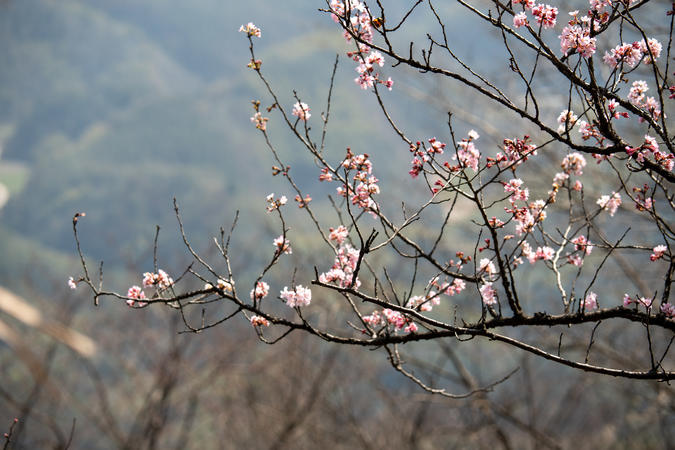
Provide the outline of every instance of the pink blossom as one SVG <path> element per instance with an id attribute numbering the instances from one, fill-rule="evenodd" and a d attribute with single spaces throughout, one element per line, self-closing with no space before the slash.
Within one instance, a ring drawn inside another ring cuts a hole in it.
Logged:
<path id="1" fill-rule="evenodd" d="M 645 308 L 651 308 L 653 302 L 653 298 L 641 297 L 638 299 L 637 299 L 636 303 L 642 304 Z"/>
<path id="2" fill-rule="evenodd" d="M 134 285 L 129 288 L 127 294 L 129 298 L 126 302 L 128 306 L 132 307 L 135 306 L 142 307 L 148 304 L 146 302 L 139 302 L 136 306 L 136 300 L 142 300 L 147 298 L 140 286 Z"/>
<path id="3" fill-rule="evenodd" d="M 654 119 L 654 120 L 658 120 L 661 114 L 660 104 L 654 97 L 650 96 L 645 99 L 644 103 L 637 105 L 648 111 Z M 639 118 L 643 121 L 645 119 Z"/>
<path id="4" fill-rule="evenodd" d="M 604 8 L 612 5 L 612 1 L 610 0 L 590 0 L 590 4 L 591 8 L 592 9 L 598 12 L 601 12 Z"/>
<path id="5" fill-rule="evenodd" d="M 478 135 L 475 131 L 471 130 L 469 133 L 469 139 L 464 139 L 458 143 L 457 157 L 463 166 L 471 168 L 477 172 L 480 155 L 480 153 L 471 140 L 477 139 Z"/>
<path id="6" fill-rule="evenodd" d="M 576 255 L 569 255 L 567 258 L 568 262 L 573 265 L 578 267 L 583 265 L 583 260 L 580 256 L 575 254 Z"/>
<path id="7" fill-rule="evenodd" d="M 529 144 L 529 136 L 525 135 L 523 139 L 504 139 L 503 143 L 504 145 L 504 153 L 499 152 L 496 156 L 496 160 L 501 167 L 517 166 L 528 160 L 529 156 L 537 155 L 536 149 L 536 145 L 532 144 Z"/>
<path id="8" fill-rule="evenodd" d="M 397 311 L 394 311 L 390 309 L 386 308 L 387 309 L 383 309 L 383 313 L 388 323 L 393 325 L 398 330 L 403 328 L 407 325 L 407 320 L 403 314 Z"/>
<path id="9" fill-rule="evenodd" d="M 551 28 L 555 26 L 556 22 L 556 18 L 558 13 L 558 9 L 547 4 L 536 4 L 532 9 L 532 13 L 536 20 L 538 24 L 545 28 Z"/>
<path id="10" fill-rule="evenodd" d="M 610 216 L 613 217 L 617 210 L 620 205 L 621 205 L 622 201 L 620 194 L 616 193 L 617 192 L 612 192 L 611 196 L 609 195 L 602 195 L 596 202 L 601 208 L 610 212 Z"/>
<path id="11" fill-rule="evenodd" d="M 322 170 L 321 168 L 321 173 L 319 176 L 319 181 L 325 181 L 329 182 L 333 181 L 333 174 L 329 172 L 329 168 L 323 168 Z"/>
<path id="12" fill-rule="evenodd" d="M 662 49 L 661 43 L 657 40 L 652 38 L 648 38 L 646 45 L 644 39 L 640 43 L 642 51 L 645 55 L 643 62 L 646 64 L 652 64 L 652 54 L 654 59 L 659 59 Z"/>
<path id="13" fill-rule="evenodd" d="M 241 26 L 239 30 L 239 32 L 245 32 L 249 36 L 261 37 L 261 33 L 260 29 L 251 22 L 249 22 L 246 26 L 242 25 Z"/>
<path id="14" fill-rule="evenodd" d="M 69 288 L 73 290 L 77 288 L 77 285 L 72 276 L 70 277 L 69 278 L 67 283 L 69 287 Z"/>
<path id="15" fill-rule="evenodd" d="M 594 247 L 590 242 L 585 236 L 581 235 L 571 241 L 571 242 L 575 244 L 575 250 L 580 250 L 584 251 L 587 255 L 591 254 Z"/>
<path id="16" fill-rule="evenodd" d="M 560 124 L 557 130 L 557 132 L 561 134 L 568 130 L 571 130 L 577 122 L 578 118 L 573 111 L 563 110 L 556 121 Z"/>
<path id="17" fill-rule="evenodd" d="M 435 292 L 434 290 L 430 290 L 425 296 L 414 296 L 410 298 L 406 304 L 406 307 L 413 309 L 419 308 L 422 311 L 431 311 L 435 305 L 440 305 L 440 300 L 439 293 Z"/>
<path id="18" fill-rule="evenodd" d="M 284 238 L 282 234 L 280 236 L 274 239 L 273 243 L 276 248 L 276 251 L 279 253 L 283 252 L 285 254 L 292 254 L 292 249 L 290 245 L 290 241 L 289 240 Z"/>
<path id="19" fill-rule="evenodd" d="M 319 281 L 323 283 L 339 282 L 341 284 L 343 283 L 346 277 L 345 272 L 341 269 L 333 268 L 327 272 L 320 274 Z"/>
<path id="20" fill-rule="evenodd" d="M 663 257 L 663 256 L 667 250 L 667 247 L 664 245 L 659 245 L 653 248 L 653 252 L 650 256 L 650 261 L 655 261 Z"/>
<path id="21" fill-rule="evenodd" d="M 268 327 L 270 324 L 270 322 L 262 316 L 255 315 L 251 317 L 250 321 L 251 325 L 255 327 L 262 326 Z"/>
<path id="22" fill-rule="evenodd" d="M 492 286 L 492 282 L 488 282 L 481 286 L 479 290 L 485 305 L 493 305 L 497 303 L 496 292 Z"/>
<path id="23" fill-rule="evenodd" d="M 256 128 L 262 130 L 260 131 L 265 131 L 266 129 L 266 124 L 269 119 L 262 116 L 261 112 L 256 112 L 254 116 L 250 118 L 251 122 L 255 123 Z"/>
<path id="24" fill-rule="evenodd" d="M 365 58 L 366 64 L 367 64 L 371 66 L 378 65 L 381 67 L 384 66 L 384 62 L 385 62 L 383 55 L 378 51 L 373 51 Z"/>
<path id="25" fill-rule="evenodd" d="M 277 209 L 281 206 L 285 205 L 287 202 L 287 197 L 283 195 L 277 199 L 274 198 L 274 193 L 270 193 L 266 198 L 266 201 L 268 204 L 267 208 L 266 208 L 268 212 L 270 212 Z"/>
<path id="26" fill-rule="evenodd" d="M 376 326 L 381 324 L 383 319 L 381 315 L 378 311 L 374 311 L 371 315 L 365 316 L 363 317 L 363 321 L 372 326 Z"/>
<path id="27" fill-rule="evenodd" d="M 233 287 L 231 283 L 222 279 L 218 279 L 216 283 L 216 288 L 227 293 L 231 293 L 233 291 Z M 214 287 L 211 283 L 206 283 L 204 287 L 206 290 L 213 289 Z"/>
<path id="28" fill-rule="evenodd" d="M 343 225 L 341 225 L 336 228 L 330 228 L 330 232 L 329 239 L 335 241 L 339 244 L 342 244 L 348 236 L 348 229 Z"/>
<path id="29" fill-rule="evenodd" d="M 361 89 L 365 90 L 374 86 L 376 79 L 374 76 L 367 72 L 363 72 L 356 78 L 354 80 L 361 88 Z"/>
<path id="30" fill-rule="evenodd" d="M 666 303 L 662 303 L 660 307 L 660 311 L 666 316 L 669 318 L 675 318 L 675 304 Z"/>
<path id="31" fill-rule="evenodd" d="M 638 80 L 633 82 L 630 90 L 628 96 L 629 101 L 636 106 L 640 105 L 645 96 L 645 92 L 649 90 L 647 83 L 643 80 Z"/>
<path id="32" fill-rule="evenodd" d="M 496 273 L 496 269 L 493 263 L 487 258 L 482 258 L 479 264 L 479 272 L 485 271 L 488 275 L 492 275 Z"/>
<path id="33" fill-rule="evenodd" d="M 626 307 L 627 307 L 634 302 L 632 298 L 626 293 L 625 292 L 623 299 L 623 306 Z"/>
<path id="34" fill-rule="evenodd" d="M 554 187 L 561 187 L 564 183 L 569 177 L 569 173 L 559 172 L 554 175 L 553 184 Z M 564 165 L 564 160 L 563 163 Z"/>
<path id="35" fill-rule="evenodd" d="M 547 261 L 552 259 L 554 255 L 554 250 L 550 247 L 547 246 L 543 247 L 538 247 L 535 254 L 537 259 L 539 259 Z"/>
<path id="36" fill-rule="evenodd" d="M 593 310 L 598 308 L 597 300 L 597 296 L 598 295 L 593 292 L 589 292 L 584 300 L 584 308 L 587 310 Z"/>
<path id="37" fill-rule="evenodd" d="M 260 300 L 267 296 L 269 292 L 269 285 L 263 281 L 257 282 L 255 287 L 250 293 L 250 298 L 253 300 Z"/>
<path id="38" fill-rule="evenodd" d="M 530 245 L 527 241 L 523 241 L 521 245 L 521 250 L 522 256 L 525 256 L 531 264 L 535 264 L 535 263 L 537 259 L 536 253 L 532 251 L 532 249 Z"/>
<path id="39" fill-rule="evenodd" d="M 384 83 L 383 83 L 385 87 L 387 87 L 391 92 L 394 83 L 390 76 Z"/>
<path id="40" fill-rule="evenodd" d="M 158 288 L 163 289 L 167 288 L 173 285 L 174 283 L 173 279 L 163 270 L 159 269 L 157 273 L 152 273 L 148 272 L 144 273 L 143 283 L 143 287 L 157 286 Z"/>
<path id="41" fill-rule="evenodd" d="M 535 0 L 513 0 L 512 4 L 522 4 L 525 9 L 532 9 L 535 3 Z"/>
<path id="42" fill-rule="evenodd" d="M 286 303 L 289 307 L 293 307 L 308 306 L 311 302 L 311 292 L 310 288 L 306 288 L 299 284 L 294 290 L 290 290 L 286 287 L 281 291 L 280 296 Z"/>
<path id="43" fill-rule="evenodd" d="M 413 333 L 417 331 L 418 331 L 418 327 L 414 322 L 410 322 L 404 329 L 404 332 L 409 333 Z"/>
<path id="44" fill-rule="evenodd" d="M 643 56 L 642 45 L 638 42 L 631 43 L 633 44 L 624 43 L 605 53 L 603 61 L 611 67 L 616 68 L 620 62 L 627 65 L 631 68 L 633 68 L 639 63 Z"/>
<path id="45" fill-rule="evenodd" d="M 513 23 L 515 28 L 519 28 L 522 26 L 526 26 L 528 23 L 527 17 L 525 12 L 521 12 L 513 16 Z"/>
<path id="46" fill-rule="evenodd" d="M 589 58 L 596 52 L 596 38 L 590 38 L 590 30 L 587 28 L 583 28 L 577 25 L 573 25 L 571 26 L 566 26 L 559 37 L 560 39 L 561 50 L 564 55 L 568 54 L 570 50 L 574 50 L 584 58 Z"/>
<path id="47" fill-rule="evenodd" d="M 446 146 L 446 144 L 440 141 L 439 141 L 434 137 L 427 140 L 429 141 L 430 147 L 428 153 L 432 154 L 434 153 L 439 154 L 443 154 L 444 150 L 443 150 Z"/>
<path id="48" fill-rule="evenodd" d="M 309 112 L 311 110 L 306 103 L 302 102 L 296 102 L 293 106 L 292 114 L 301 120 L 306 121 L 312 116 Z"/>
<path id="49" fill-rule="evenodd" d="M 443 291 L 446 295 L 450 295 L 451 296 L 457 294 L 458 294 L 466 288 L 466 283 L 462 280 L 457 278 L 453 280 L 453 283 L 446 287 L 444 291 Z"/>
<path id="50" fill-rule="evenodd" d="M 343 243 L 339 249 L 331 269 L 327 272 L 320 274 L 319 281 L 323 283 L 336 283 L 343 288 L 347 288 L 352 284 L 353 274 L 358 262 L 359 255 L 359 251 L 350 246 L 348 243 Z M 354 288 L 358 289 L 361 283 L 357 277 L 353 282 Z"/>
<path id="51" fill-rule="evenodd" d="M 573 152 L 565 157 L 562 162 L 561 166 L 565 172 L 565 173 L 569 174 L 573 173 L 578 176 L 583 175 L 583 169 L 586 165 L 586 161 L 583 155 L 577 152 Z"/>

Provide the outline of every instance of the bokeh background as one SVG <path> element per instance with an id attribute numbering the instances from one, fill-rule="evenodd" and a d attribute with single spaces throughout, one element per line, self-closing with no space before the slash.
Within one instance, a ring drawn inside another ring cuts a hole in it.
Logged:
<path id="1" fill-rule="evenodd" d="M 426 395 L 388 367 L 385 354 L 365 349 L 329 348 L 317 340 L 295 335 L 271 347 L 258 342 L 250 326 L 241 319 L 198 335 L 186 333 L 178 315 L 163 308 L 128 309 L 122 302 L 104 301 L 97 308 L 82 287 L 71 292 L 65 280 L 80 273 L 70 221 L 76 211 L 87 212 L 80 224 L 81 244 L 93 268 L 103 260 L 107 287 L 124 292 L 152 267 L 154 228 L 160 225 L 159 266 L 175 275 L 190 262 L 179 236 L 171 199 L 178 200 L 192 244 L 202 253 L 213 256 L 212 237 L 230 226 L 236 211 L 241 215 L 233 246 L 234 268 L 242 280 L 253 281 L 273 249 L 271 239 L 279 234 L 277 225 L 265 211 L 264 197 L 271 192 L 290 194 L 282 180 L 271 176 L 272 159 L 251 122 L 252 100 L 271 101 L 248 64 L 248 42 L 238 27 L 252 20 L 263 32 L 255 47 L 264 71 L 287 108 L 294 104 L 293 91 L 312 107 L 316 120 L 325 109 L 328 83 L 336 55 L 340 55 L 333 98 L 327 150 L 339 162 L 347 147 L 370 154 L 383 187 L 382 202 L 397 208 L 402 198 L 412 202 L 427 195 L 424 187 L 407 176 L 410 155 L 380 115 L 375 99 L 354 85 L 354 64 L 343 55 L 349 48 L 329 16 L 319 11 L 324 2 L 250 0 L 243 2 L 216 0 L 0 0 L 0 391 L 0 430 L 9 431 L 14 417 L 12 448 L 463 448 L 473 447 L 562 448 L 673 448 L 673 388 L 660 383 L 628 382 L 585 375 L 486 345 L 411 347 L 410 361 L 434 381 L 463 393 L 520 367 L 514 378 L 492 392 L 457 401 Z M 383 93 L 391 114 L 421 137 L 447 135 L 447 110 L 452 110 L 455 125 L 465 133 L 473 127 L 481 133 L 481 145 L 495 147 L 519 125 L 464 89 L 403 68 L 383 68 L 395 80 L 395 90 Z M 508 59 L 493 45 L 500 36 L 480 32 L 456 5 L 439 5 L 468 64 L 492 75 L 508 69 Z M 297 179 L 318 201 L 329 189 L 317 181 L 317 167 L 272 112 L 269 133 Z M 317 236 L 298 236 L 291 261 L 301 269 L 322 259 L 298 250 L 318 247 Z M 430 26 L 429 16 L 413 14 L 406 32 L 418 40 Z M 542 155 L 537 165 L 553 174 L 555 157 Z M 631 357 L 617 348 L 606 348 L 607 355 L 625 363 Z M 541 105 L 557 116 L 555 91 Z M 401 11 L 408 1 L 386 1 L 388 7 Z M 460 241 L 468 231 L 459 225 L 452 237 Z M 532 276 L 531 289 L 536 291 L 538 277 Z M 329 204 L 316 209 L 329 214 Z M 290 223 L 301 231 L 303 221 Z"/>

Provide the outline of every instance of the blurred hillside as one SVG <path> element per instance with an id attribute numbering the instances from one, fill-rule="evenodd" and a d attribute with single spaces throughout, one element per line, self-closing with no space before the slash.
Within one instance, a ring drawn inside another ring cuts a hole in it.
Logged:
<path id="1" fill-rule="evenodd" d="M 240 208 L 245 218 L 257 223 L 269 185 L 259 181 L 269 175 L 270 160 L 249 121 L 252 99 L 264 97 L 255 77 L 247 68 L 247 40 L 237 32 L 239 25 L 253 19 L 265 30 L 260 53 L 279 91 L 291 105 L 293 88 L 319 110 L 324 101 L 331 62 L 344 45 L 322 15 L 298 2 L 271 11 L 262 1 L 231 4 L 207 0 L 189 3 L 155 1 L 147 2 L 29 1 L 0 3 L 0 66 L 0 137 L 3 149 L 0 161 L 0 181 L 13 192 L 0 217 L 3 232 L 70 255 L 73 248 L 70 219 L 75 211 L 87 211 L 88 228 L 97 232 L 83 235 L 85 250 L 94 257 L 116 264 L 148 248 L 156 223 L 168 230 L 176 229 L 170 201 L 175 195 L 182 205 L 189 230 L 206 240 Z M 6 274 L 29 269 L 22 253 L 15 254 L 9 271 L 7 258 L 3 258 L 0 282 L 12 284 Z M 350 106 L 349 112 L 336 113 L 336 123 L 345 127 L 364 121 L 365 114 Z M 343 105 L 359 102 L 360 93 L 351 88 L 337 100 Z M 312 166 L 296 156 L 291 160 L 300 176 Z M 324 76 L 304 76 L 309 67 L 322 69 Z M 177 245 L 167 239 L 167 254 L 175 253 Z M 286 135 L 279 135 L 281 147 L 292 145 Z"/>

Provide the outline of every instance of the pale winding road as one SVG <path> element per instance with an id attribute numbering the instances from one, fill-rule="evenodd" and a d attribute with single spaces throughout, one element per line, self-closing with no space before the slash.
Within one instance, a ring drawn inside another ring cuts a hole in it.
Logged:
<path id="1" fill-rule="evenodd" d="M 9 191 L 4 184 L 0 183 L 0 210 L 2 209 L 7 202 L 9 198 Z"/>

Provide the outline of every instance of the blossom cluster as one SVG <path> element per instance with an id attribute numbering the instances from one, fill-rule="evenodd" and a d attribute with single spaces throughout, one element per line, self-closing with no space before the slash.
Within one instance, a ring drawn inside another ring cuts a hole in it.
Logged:
<path id="1" fill-rule="evenodd" d="M 547 216 L 545 209 L 546 203 L 541 199 L 528 203 L 529 195 L 529 190 L 524 185 L 521 179 L 512 179 L 507 183 L 503 183 L 505 191 L 511 193 L 509 199 L 510 207 L 505 207 L 505 212 L 511 214 L 516 223 L 516 231 L 519 236 L 525 233 L 530 232 L 537 223 L 545 220 Z M 525 206 L 518 206 L 517 201 L 525 202 Z M 493 221 L 495 226 L 498 225 L 496 217 Z"/>
<path id="2" fill-rule="evenodd" d="M 650 261 L 655 261 L 663 257 L 667 250 L 667 247 L 664 245 L 659 245 L 653 248 L 653 252 L 650 256 Z"/>
<path id="3" fill-rule="evenodd" d="M 586 165 L 586 159 L 582 154 L 577 152 L 573 152 L 573 153 L 566 155 L 562 161 L 561 166 L 565 174 L 569 175 L 572 174 L 579 176 L 583 174 L 583 169 Z"/>
<path id="4" fill-rule="evenodd" d="M 469 167 L 476 171 L 478 170 L 479 159 L 481 155 L 479 150 L 475 146 L 473 142 L 479 138 L 478 133 L 471 129 L 468 134 L 468 139 L 463 139 L 458 144 L 457 154 L 456 157 L 463 167 Z"/>
<path id="5" fill-rule="evenodd" d="M 274 239 L 273 244 L 276 248 L 276 252 L 279 254 L 283 253 L 286 254 L 292 254 L 292 249 L 290 245 L 290 241 L 287 239 L 285 239 L 283 235 L 281 235 Z"/>
<path id="6" fill-rule="evenodd" d="M 341 244 L 345 241 L 348 236 L 348 230 L 344 225 L 340 225 L 336 228 L 329 228 L 330 233 L 329 235 L 329 239 L 335 241 L 339 244 Z"/>
<path id="7" fill-rule="evenodd" d="M 379 311 L 375 311 L 370 315 L 363 317 L 363 321 L 373 327 L 384 325 L 392 325 L 396 331 L 401 330 L 407 333 L 412 333 L 417 331 L 418 329 L 417 325 L 410 319 L 400 312 L 386 308 L 380 313 Z"/>
<path id="8" fill-rule="evenodd" d="M 639 147 L 634 147 L 626 146 L 626 153 L 630 156 L 634 157 L 638 162 L 643 163 L 645 159 L 651 156 L 657 164 L 667 171 L 672 171 L 675 166 L 675 155 L 661 151 L 659 147 L 658 143 L 654 137 L 645 134 L 644 141 Z"/>
<path id="9" fill-rule="evenodd" d="M 633 82 L 629 91 L 628 98 L 629 102 L 638 107 L 648 112 L 654 120 L 658 120 L 661 115 L 660 103 L 653 97 L 645 94 L 649 89 L 648 84 L 643 80 L 638 80 Z"/>
<path id="10" fill-rule="evenodd" d="M 653 38 L 648 38 L 646 43 L 644 39 L 630 43 L 623 43 L 604 53 L 603 61 L 612 68 L 617 68 L 621 63 L 633 69 L 639 63 L 650 64 L 661 56 L 662 44 Z"/>
<path id="11" fill-rule="evenodd" d="M 269 119 L 262 116 L 262 113 L 258 112 L 256 112 L 253 117 L 250 118 L 251 122 L 255 123 L 256 128 L 262 131 L 266 131 L 266 129 L 267 123 Z"/>
<path id="12" fill-rule="evenodd" d="M 343 168 L 349 171 L 355 171 L 353 178 L 353 186 L 347 183 L 336 188 L 338 195 L 345 197 L 349 196 L 352 204 L 369 211 L 374 215 L 378 208 L 376 203 L 371 196 L 381 193 L 378 183 L 378 179 L 372 175 L 372 163 L 368 158 L 368 154 L 353 154 L 350 149 L 347 149 L 347 155 L 341 164 Z"/>
<path id="13" fill-rule="evenodd" d="M 643 306 L 648 309 L 651 308 L 653 302 L 653 298 L 645 297 L 637 297 L 633 298 L 626 293 L 623 298 L 623 306 L 628 307 L 632 304 L 639 305 Z"/>
<path id="14" fill-rule="evenodd" d="M 517 138 L 513 139 L 503 139 L 503 152 L 498 152 L 494 159 L 492 158 L 488 158 L 488 167 L 491 167 L 495 163 L 504 168 L 510 167 L 514 168 L 527 161 L 529 157 L 537 154 L 536 150 L 537 146 L 530 143 L 530 139 L 529 135 L 525 135 L 522 139 Z"/>
<path id="15" fill-rule="evenodd" d="M 530 264 L 535 264 L 536 261 L 541 260 L 548 261 L 553 259 L 555 252 L 551 247 L 545 246 L 541 247 L 540 245 L 534 252 L 528 242 L 523 241 L 521 245 L 521 255 L 528 259 Z"/>
<path id="16" fill-rule="evenodd" d="M 293 308 L 303 306 L 308 306 L 311 302 L 312 294 L 310 288 L 306 288 L 301 285 L 297 285 L 293 290 L 289 290 L 286 286 L 280 293 L 280 297 L 285 301 L 288 306 Z"/>
<path id="17" fill-rule="evenodd" d="M 475 130 L 468 131 L 468 137 L 457 143 L 456 151 L 452 158 L 459 163 L 452 165 L 447 161 L 442 164 L 448 171 L 457 172 L 469 167 L 475 171 L 478 171 L 481 154 L 474 143 L 480 136 Z M 410 145 L 410 152 L 414 154 L 409 174 L 412 178 L 416 178 L 420 173 L 424 171 L 424 165 L 435 161 L 435 155 L 443 155 L 446 144 L 433 137 L 428 139 L 428 146 L 419 141 Z M 436 187 L 432 189 L 433 193 L 438 192 L 443 185 L 443 181 L 439 180 L 435 182 Z M 497 161 L 491 157 L 488 162 L 488 166 L 494 165 Z"/>
<path id="18" fill-rule="evenodd" d="M 129 288 L 126 296 L 130 298 L 126 300 L 127 305 L 131 307 L 143 307 L 147 305 L 147 302 L 139 301 L 146 299 L 145 294 L 140 286 L 134 285 Z"/>
<path id="19" fill-rule="evenodd" d="M 452 283 L 447 282 L 439 283 L 438 277 L 434 277 L 430 282 L 430 286 L 437 288 L 440 293 L 450 296 L 453 296 L 463 291 L 466 287 L 466 283 L 462 280 L 458 278 L 455 278 Z M 458 264 L 458 269 L 461 270 L 461 262 L 459 266 Z M 452 261 L 451 259 L 450 265 L 452 265 Z"/>
<path id="20" fill-rule="evenodd" d="M 589 123 L 584 120 L 580 120 L 573 111 L 565 109 L 561 112 L 557 120 L 558 124 L 557 132 L 560 134 L 565 134 L 572 130 L 578 125 L 578 132 L 580 133 L 583 140 L 587 140 L 593 138 L 595 138 L 599 146 L 603 146 L 605 138 L 597 129 L 594 124 Z M 616 113 L 616 116 L 624 114 L 627 116 L 627 113 Z M 610 108 L 617 106 L 610 102 Z"/>
<path id="21" fill-rule="evenodd" d="M 266 208 L 268 212 L 269 212 L 273 211 L 286 204 L 287 202 L 287 197 L 283 195 L 280 197 L 275 199 L 274 194 L 273 192 L 266 197 L 266 201 L 268 205 Z"/>
<path id="22" fill-rule="evenodd" d="M 329 271 L 320 274 L 319 281 L 323 283 L 334 283 L 343 288 L 349 288 L 353 283 L 353 287 L 357 289 L 360 287 L 361 283 L 359 279 L 353 275 L 357 265 L 359 256 L 359 251 L 347 243 L 343 243 L 338 250 L 333 265 Z"/>
<path id="23" fill-rule="evenodd" d="M 357 63 L 356 70 L 358 74 L 354 81 L 363 89 L 373 88 L 378 82 L 391 90 L 393 85 L 392 79 L 383 80 L 375 68 L 376 66 L 383 67 L 385 61 L 383 55 L 377 51 L 371 51 L 370 45 L 373 41 L 373 28 L 378 22 L 372 20 L 372 16 L 365 4 L 358 0 L 331 0 L 330 5 L 331 15 L 334 21 L 342 23 L 347 29 L 343 34 L 348 43 L 352 38 L 352 32 L 359 40 L 357 46 L 358 50 L 346 54 Z"/>
<path id="24" fill-rule="evenodd" d="M 612 192 L 611 196 L 609 195 L 603 195 L 595 202 L 603 209 L 609 211 L 611 217 L 613 217 L 617 210 L 620 205 L 621 205 L 622 201 L 620 194 L 616 192 Z"/>
<path id="25" fill-rule="evenodd" d="M 307 104 L 303 102 L 296 102 L 293 106 L 292 115 L 297 117 L 301 120 L 306 121 L 312 116 L 309 112 L 311 110 Z"/>
<path id="26" fill-rule="evenodd" d="M 263 326 L 268 327 L 270 324 L 270 322 L 262 316 L 255 315 L 250 318 L 251 325 L 255 327 Z"/>
<path id="27" fill-rule="evenodd" d="M 587 310 L 593 310 L 598 308 L 597 299 L 597 294 L 591 291 L 586 296 L 583 302 L 584 309 Z"/>
<path id="28" fill-rule="evenodd" d="M 266 297 L 269 293 L 269 286 L 266 282 L 262 281 L 258 281 L 255 286 L 250 292 L 250 296 L 251 300 L 260 300 Z"/>
<path id="29" fill-rule="evenodd" d="M 667 317 L 672 319 L 675 318 L 675 304 L 667 303 L 662 303 L 660 307 L 660 311 Z"/>
<path id="30" fill-rule="evenodd" d="M 149 272 L 145 272 L 143 275 L 142 285 L 146 288 L 150 287 L 154 287 L 159 290 L 166 289 L 174 285 L 174 280 L 163 270 L 159 269 L 157 273 Z M 129 288 L 127 292 L 127 305 L 131 307 L 143 307 L 147 305 L 147 302 L 139 301 L 146 299 L 146 295 L 140 286 L 134 285 Z"/>
<path id="31" fill-rule="evenodd" d="M 525 10 L 529 10 L 535 19 L 536 23 L 544 28 L 551 28 L 555 26 L 558 12 L 558 9 L 547 4 L 535 4 L 533 0 L 518 0 L 512 2 L 515 4 L 522 4 Z M 514 16 L 514 27 L 518 28 L 528 24 L 526 12 L 522 11 Z"/>
<path id="32" fill-rule="evenodd" d="M 428 148 L 419 141 L 410 145 L 410 152 L 414 154 L 414 158 L 411 162 L 412 167 L 409 173 L 412 178 L 416 178 L 422 171 L 425 163 L 431 161 L 435 153 L 439 155 L 444 153 L 445 144 L 433 137 L 433 138 L 428 139 L 429 146 Z"/>
<path id="33" fill-rule="evenodd" d="M 479 289 L 480 294 L 482 298 L 483 303 L 488 306 L 496 305 L 497 301 L 497 294 L 495 290 L 492 286 L 492 282 L 487 282 L 482 285 Z"/>
<path id="34" fill-rule="evenodd" d="M 254 36 L 260 38 L 261 36 L 261 30 L 255 25 L 251 22 L 250 22 L 246 25 L 241 25 L 239 32 L 243 32 L 247 33 L 248 36 Z"/>
<path id="35" fill-rule="evenodd" d="M 227 293 L 231 293 L 233 291 L 233 287 L 232 283 L 222 279 L 218 279 L 216 283 L 215 288 Z M 204 285 L 204 289 L 209 290 L 214 288 L 214 287 L 211 283 L 207 283 Z"/>
<path id="36" fill-rule="evenodd" d="M 160 289 L 165 289 L 173 285 L 174 283 L 173 279 L 163 270 L 159 269 L 157 273 L 147 272 L 143 274 L 143 287 L 149 287 L 154 286 Z"/>
<path id="37" fill-rule="evenodd" d="M 564 55 L 568 55 L 573 50 L 585 58 L 591 57 L 596 52 L 596 38 L 591 36 L 591 23 L 598 24 L 587 16 L 578 17 L 578 11 L 569 12 L 574 18 L 569 21 L 568 25 L 564 27 L 560 36 L 559 35 L 561 50 Z"/>
<path id="38" fill-rule="evenodd" d="M 649 195 L 650 187 L 646 184 L 641 187 L 633 187 L 633 191 L 636 195 L 635 199 L 635 204 L 636 208 L 640 211 L 651 210 L 654 205 L 654 201 Z"/>

